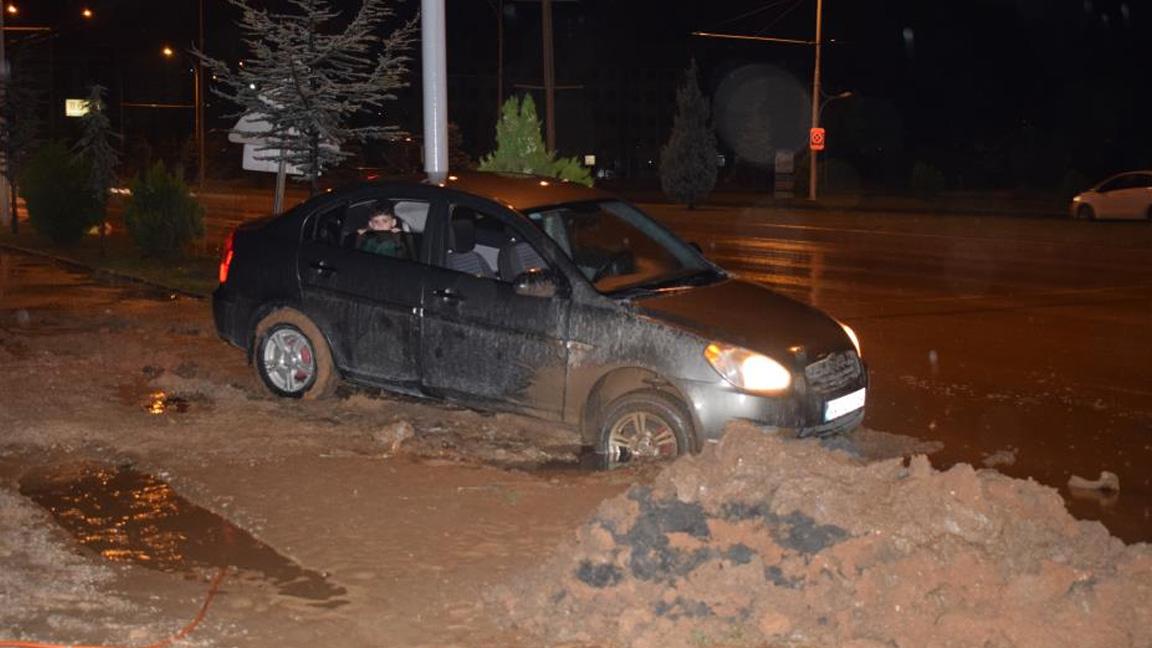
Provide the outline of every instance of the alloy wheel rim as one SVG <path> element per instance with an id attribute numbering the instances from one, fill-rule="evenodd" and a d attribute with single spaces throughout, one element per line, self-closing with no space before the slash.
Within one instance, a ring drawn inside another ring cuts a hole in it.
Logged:
<path id="1" fill-rule="evenodd" d="M 271 334 L 264 345 L 263 361 L 266 375 L 276 388 L 289 393 L 295 393 L 304 389 L 315 375 L 316 369 L 313 351 L 309 342 L 303 335 L 290 329 L 280 329 Z"/>
<path id="2" fill-rule="evenodd" d="M 611 463 L 621 463 L 637 460 L 641 461 L 675 457 L 678 453 L 678 442 L 672 426 L 660 416 L 644 411 L 634 411 L 619 419 L 610 429 L 608 443 L 608 458 Z"/>

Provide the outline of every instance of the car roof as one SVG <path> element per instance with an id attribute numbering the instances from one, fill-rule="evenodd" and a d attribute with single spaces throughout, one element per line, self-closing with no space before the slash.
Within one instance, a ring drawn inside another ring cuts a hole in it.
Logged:
<path id="1" fill-rule="evenodd" d="M 450 175 L 442 186 L 493 200 L 519 211 L 524 211 L 539 207 L 566 203 L 608 199 L 614 197 L 606 192 L 577 183 L 553 178 L 519 174 L 475 172 L 465 172 Z"/>
<path id="2" fill-rule="evenodd" d="M 612 194 L 577 183 L 552 178 L 522 174 L 483 172 L 462 172 L 450 174 L 440 187 L 469 194 L 494 201 L 517 211 L 529 211 L 536 208 L 567 203 L 614 199 Z M 346 195 L 372 186 L 383 187 L 406 185 L 435 186 L 422 174 L 396 177 L 386 177 L 344 185 L 335 192 L 339 195 Z"/>

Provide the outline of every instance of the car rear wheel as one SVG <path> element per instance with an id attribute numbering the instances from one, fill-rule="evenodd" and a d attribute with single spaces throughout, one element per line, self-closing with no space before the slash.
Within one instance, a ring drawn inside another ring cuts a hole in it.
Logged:
<path id="1" fill-rule="evenodd" d="M 262 383 L 273 393 L 281 397 L 316 399 L 327 397 L 333 393 L 339 381 L 328 345 L 318 328 L 310 319 L 296 310 L 284 308 L 269 313 L 257 325 L 255 331 L 254 368 Z"/>
<path id="2" fill-rule="evenodd" d="M 1090 220 L 1088 221 L 1096 220 L 1096 213 L 1093 207 L 1089 205 L 1081 205 L 1077 211 L 1077 217 L 1082 220 Z"/>
<path id="3" fill-rule="evenodd" d="M 691 450 L 690 440 L 693 436 L 691 423 L 682 406 L 674 400 L 656 392 L 635 392 L 617 399 L 604 410 L 597 451 L 603 455 L 606 466 L 610 468 L 634 462 L 669 460 Z"/>

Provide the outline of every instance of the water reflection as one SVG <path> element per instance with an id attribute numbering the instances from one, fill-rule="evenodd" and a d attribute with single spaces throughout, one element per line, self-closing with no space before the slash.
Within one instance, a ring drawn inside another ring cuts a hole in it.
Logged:
<path id="1" fill-rule="evenodd" d="M 343 605 L 344 588 L 329 583 L 322 574 L 302 568 L 230 522 L 180 496 L 166 482 L 128 467 L 84 465 L 56 467 L 50 471 L 31 475 L 21 480 L 20 491 L 52 513 L 59 523 L 79 541 L 108 560 L 130 562 L 149 568 L 170 572 L 184 572 L 228 566 L 272 580 L 282 594 L 307 599 L 325 607 Z"/>

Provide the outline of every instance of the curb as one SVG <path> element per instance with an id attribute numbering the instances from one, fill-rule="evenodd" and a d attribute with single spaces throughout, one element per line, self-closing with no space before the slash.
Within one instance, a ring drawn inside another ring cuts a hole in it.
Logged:
<path id="1" fill-rule="evenodd" d="M 162 284 L 158 282 L 146 279 L 133 275 L 113 270 L 91 266 L 73 259 L 38 250 L 26 248 L 8 243 L 0 242 L 0 250 L 5 250 L 48 260 L 68 268 L 88 273 L 97 278 L 103 277 L 141 285 L 171 293 L 175 295 L 201 300 L 209 299 L 210 294 L 203 294 Z"/>

